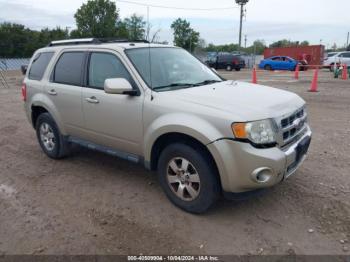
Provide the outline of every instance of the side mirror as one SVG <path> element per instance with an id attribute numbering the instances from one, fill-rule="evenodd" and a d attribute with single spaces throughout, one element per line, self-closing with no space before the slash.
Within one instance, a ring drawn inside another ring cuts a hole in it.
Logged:
<path id="1" fill-rule="evenodd" d="M 27 71 L 28 65 L 21 65 L 21 71 L 23 75 L 25 75 Z"/>
<path id="2" fill-rule="evenodd" d="M 110 79 L 106 79 L 104 83 L 104 89 L 105 93 L 110 94 L 119 94 L 135 96 L 139 93 L 135 90 L 134 90 L 129 81 L 123 78 L 112 78 Z"/>

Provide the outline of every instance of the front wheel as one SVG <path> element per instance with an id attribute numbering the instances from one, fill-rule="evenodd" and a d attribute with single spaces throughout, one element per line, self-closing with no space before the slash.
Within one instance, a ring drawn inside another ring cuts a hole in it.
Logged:
<path id="1" fill-rule="evenodd" d="M 231 65 L 227 65 L 226 67 L 226 71 L 232 71 L 232 66 Z"/>
<path id="2" fill-rule="evenodd" d="M 215 169 L 212 165 L 205 152 L 199 150 L 195 150 L 190 146 L 182 144 L 172 144 L 163 150 L 159 159 L 158 166 L 158 179 L 164 191 L 171 202 L 185 211 L 192 213 L 202 213 L 209 209 L 216 201 L 219 197 L 220 189 L 217 173 Z"/>

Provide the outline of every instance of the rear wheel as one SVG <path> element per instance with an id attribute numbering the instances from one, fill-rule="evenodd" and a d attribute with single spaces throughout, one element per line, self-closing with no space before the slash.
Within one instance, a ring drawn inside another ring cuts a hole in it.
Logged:
<path id="1" fill-rule="evenodd" d="M 236 70 L 237 72 L 241 70 L 241 69 L 242 68 L 239 67 L 235 68 L 235 72 Z"/>
<path id="2" fill-rule="evenodd" d="M 159 159 L 158 166 L 158 175 L 159 181 L 164 191 L 171 202 L 185 211 L 193 213 L 203 213 L 215 203 L 219 196 L 220 189 L 216 171 L 210 163 L 210 161 L 204 152 L 195 150 L 190 146 L 182 144 L 172 144 L 163 150 Z"/>
<path id="3" fill-rule="evenodd" d="M 226 71 L 232 71 L 232 66 L 230 65 L 226 65 Z"/>
<path id="4" fill-rule="evenodd" d="M 55 159 L 59 159 L 64 157 L 68 154 L 69 150 L 69 146 L 67 142 L 61 134 L 55 122 L 49 113 L 43 113 L 39 115 L 39 116 L 36 122 L 36 131 L 38 140 L 40 145 L 42 149 L 48 157 Z"/>
<path id="5" fill-rule="evenodd" d="M 272 69 L 271 65 L 266 65 L 265 64 L 264 69 L 267 70 L 271 71 Z"/>

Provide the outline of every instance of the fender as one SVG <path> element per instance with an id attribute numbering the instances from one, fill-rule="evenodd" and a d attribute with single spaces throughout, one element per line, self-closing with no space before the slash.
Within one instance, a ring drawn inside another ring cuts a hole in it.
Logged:
<path id="1" fill-rule="evenodd" d="M 48 111 L 55 121 L 62 135 L 67 135 L 67 133 L 64 127 L 63 122 L 61 118 L 58 110 L 54 103 L 45 95 L 42 93 L 36 93 L 36 94 L 32 96 L 30 102 L 29 101 L 30 107 L 30 108 L 33 106 L 39 106 L 44 108 Z"/>
<path id="2" fill-rule="evenodd" d="M 144 158 L 146 162 L 150 162 L 151 156 L 152 148 L 157 139 L 161 136 L 168 133 L 179 133 L 187 135 L 192 137 L 198 140 L 204 145 L 206 145 L 217 139 L 222 137 L 222 135 L 217 128 L 212 125 L 207 121 L 197 116 L 181 113 L 172 113 L 163 115 L 157 118 L 145 129 L 144 142 Z M 195 128 L 192 127 L 195 122 Z"/>

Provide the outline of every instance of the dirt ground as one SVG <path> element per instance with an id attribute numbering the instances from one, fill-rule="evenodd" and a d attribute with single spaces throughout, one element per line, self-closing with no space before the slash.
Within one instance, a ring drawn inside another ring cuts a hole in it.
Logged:
<path id="1" fill-rule="evenodd" d="M 350 81 L 332 79 L 329 72 L 325 71 L 320 74 L 319 93 L 308 93 L 312 72 L 301 73 L 299 82 L 292 79 L 292 73 L 258 72 L 258 81 L 262 84 L 284 89 L 297 93 L 307 101 L 310 124 L 313 130 L 313 139 L 308 158 L 297 173 L 281 184 L 269 190 L 261 196 L 243 201 L 221 201 L 208 213 L 200 216 L 188 214 L 173 206 L 166 198 L 158 184 L 155 175 L 134 164 L 100 153 L 81 149 L 69 158 L 58 161 L 51 160 L 43 154 L 36 140 L 34 131 L 26 119 L 20 97 L 20 79 L 14 74 L 8 74 L 11 89 L 0 88 L 0 254 L 185 254 L 345 254 L 350 255 Z M 221 73 L 227 79 L 250 80 L 250 71 Z"/>

